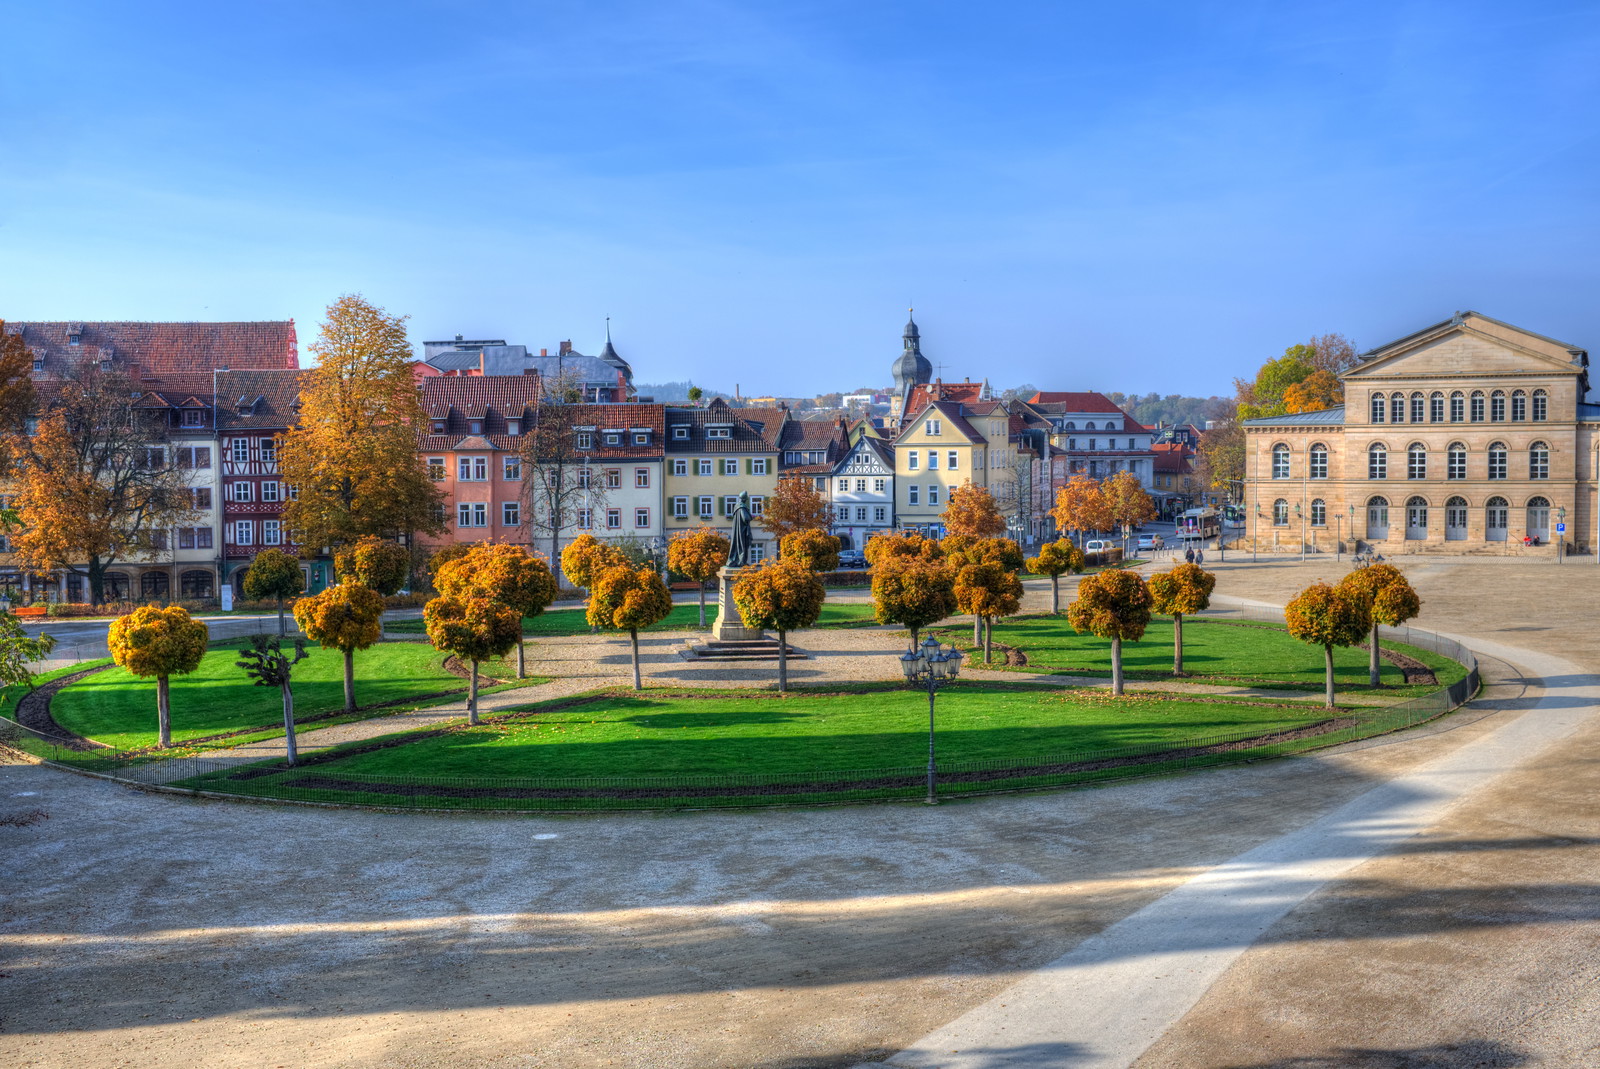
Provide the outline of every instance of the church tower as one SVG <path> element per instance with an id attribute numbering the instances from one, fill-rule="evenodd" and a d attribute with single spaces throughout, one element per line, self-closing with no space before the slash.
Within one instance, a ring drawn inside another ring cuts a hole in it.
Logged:
<path id="1" fill-rule="evenodd" d="M 903 336 L 903 352 L 893 366 L 893 380 L 900 397 L 900 420 L 908 419 L 912 415 L 907 410 L 910 396 L 915 385 L 928 383 L 931 379 L 932 365 L 920 352 L 920 334 L 914 318 L 909 318 Z"/>

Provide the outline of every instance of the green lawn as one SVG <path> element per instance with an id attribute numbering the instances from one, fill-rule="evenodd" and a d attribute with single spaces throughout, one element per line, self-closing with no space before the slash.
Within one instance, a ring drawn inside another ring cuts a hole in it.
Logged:
<path id="1" fill-rule="evenodd" d="M 555 637 L 581 634 L 590 631 L 583 608 L 565 608 L 550 610 L 538 616 L 524 619 L 524 633 L 531 637 Z M 840 603 L 826 602 L 818 623 L 819 627 L 840 627 L 861 626 L 874 623 L 872 606 L 867 603 Z M 666 619 L 644 630 L 651 631 L 694 630 L 699 626 L 698 603 L 677 603 Z M 398 634 L 426 634 L 421 618 L 396 621 L 386 623 L 386 631 Z M 717 612 L 714 597 L 706 607 L 707 626 L 714 622 Z"/>
<path id="2" fill-rule="evenodd" d="M 195 673 L 171 679 L 172 731 L 174 742 L 246 728 L 278 726 L 275 733 L 281 734 L 282 706 L 278 688 L 255 686 L 237 665 L 237 644 L 211 649 Z M 62 689 L 50 705 L 54 719 L 69 731 L 127 750 L 156 744 L 155 683 L 114 666 Z M 382 643 L 355 655 L 356 701 L 365 706 L 466 687 L 464 680 L 442 669 L 443 656 L 428 646 L 409 642 Z M 293 669 L 297 720 L 337 710 L 343 705 L 343 661 L 340 653 L 311 645 L 308 658 Z"/>
<path id="3" fill-rule="evenodd" d="M 1321 690 L 1324 678 L 1323 649 L 1297 641 L 1280 627 L 1189 618 L 1184 623 L 1184 669 L 1198 680 Z M 1063 614 L 1010 618 L 996 623 L 993 640 L 1020 648 L 1028 657 L 1026 672 L 1110 675 L 1110 641 L 1074 632 Z M 1169 618 L 1155 617 L 1140 642 L 1123 642 L 1123 667 L 1130 679 L 1172 679 L 1173 627 Z M 1334 649 L 1336 688 L 1368 691 L 1368 653 L 1354 648 Z M 1415 647 L 1385 643 L 1386 647 L 1411 655 L 1432 668 L 1443 686 L 1462 678 L 1466 669 L 1449 659 Z M 1405 686 L 1402 672 L 1387 661 L 1380 661 L 1380 679 L 1386 688 L 1406 695 L 1436 688 Z M 970 649 L 971 628 L 958 626 L 942 628 L 945 640 L 955 639 Z"/>

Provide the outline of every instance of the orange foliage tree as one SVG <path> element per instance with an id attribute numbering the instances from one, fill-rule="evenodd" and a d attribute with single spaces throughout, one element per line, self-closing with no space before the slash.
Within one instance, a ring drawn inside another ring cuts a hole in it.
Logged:
<path id="1" fill-rule="evenodd" d="M 431 599 L 424 607 L 424 623 L 429 640 L 435 648 L 470 662 L 468 709 L 468 724 L 478 725 L 478 686 L 480 662 L 502 657 L 519 642 L 522 634 L 521 616 L 516 610 L 486 597 L 469 594 L 456 597 L 444 595 Z"/>
<path id="2" fill-rule="evenodd" d="M 938 541 L 913 532 L 901 532 L 896 534 L 879 534 L 869 538 L 863 554 L 871 566 L 879 567 L 889 559 L 897 557 L 934 561 L 943 560 L 945 550 Z"/>
<path id="3" fill-rule="evenodd" d="M 465 556 L 478 543 L 456 542 L 447 544 L 434 551 L 427 557 L 426 572 L 430 583 L 442 567 L 449 562 Z"/>
<path id="4" fill-rule="evenodd" d="M 1052 582 L 1052 614 L 1059 614 L 1059 577 L 1065 573 L 1080 574 L 1085 568 L 1085 557 L 1083 552 L 1068 539 L 1064 538 L 1042 545 L 1038 556 L 1028 558 L 1025 562 L 1027 569 L 1034 574 L 1049 576 Z"/>
<path id="5" fill-rule="evenodd" d="M 1399 569 L 1389 564 L 1376 564 L 1354 570 L 1343 578 L 1338 585 L 1349 595 L 1358 599 L 1366 608 L 1370 617 L 1369 658 L 1369 684 L 1374 687 L 1380 686 L 1380 648 L 1378 630 L 1379 625 L 1398 627 L 1419 614 L 1421 607 L 1420 598 Z"/>
<path id="6" fill-rule="evenodd" d="M 369 535 L 364 535 L 335 554 L 335 569 L 340 581 L 357 583 L 386 596 L 396 594 L 405 585 L 410 573 L 410 554 L 398 543 Z"/>
<path id="7" fill-rule="evenodd" d="M 1151 617 L 1151 595 L 1144 581 L 1134 572 L 1121 569 L 1109 569 L 1088 576 L 1080 582 L 1077 599 L 1067 608 L 1068 623 L 1079 633 L 1089 633 L 1112 640 L 1112 690 L 1114 695 L 1123 695 L 1122 641 L 1137 641 L 1142 638 Z"/>
<path id="8" fill-rule="evenodd" d="M 1101 485 L 1101 495 L 1105 504 L 1106 512 L 1113 524 L 1121 528 L 1123 539 L 1125 544 L 1131 527 L 1154 519 L 1156 512 L 1155 504 L 1135 475 L 1127 471 L 1118 471 Z"/>
<path id="9" fill-rule="evenodd" d="M 113 621 L 108 632 L 108 646 L 114 661 L 135 676 L 157 679 L 158 727 L 158 746 L 164 749 L 172 745 L 169 676 L 192 673 L 200 664 L 206 652 L 210 632 L 203 622 L 192 618 L 187 610 L 179 606 L 161 607 L 152 605 L 142 607 Z"/>
<path id="10" fill-rule="evenodd" d="M 591 598 L 593 585 L 600 573 L 611 567 L 626 566 L 630 563 L 620 550 L 588 533 L 582 533 L 562 551 L 560 561 L 562 573 L 568 581 L 590 592 Z"/>
<path id="11" fill-rule="evenodd" d="M 593 578 L 587 614 L 588 622 L 594 627 L 612 630 L 627 630 L 631 640 L 634 690 L 642 689 L 639 655 L 638 631 L 666 618 L 672 610 L 671 596 L 660 575 L 648 566 L 636 570 L 624 563 L 608 567 Z"/>
<path id="12" fill-rule="evenodd" d="M 283 610 L 283 599 L 302 592 L 304 588 L 304 575 L 296 558 L 278 549 L 268 548 L 258 553 L 246 571 L 243 588 L 246 596 L 254 600 L 274 599 L 276 603 L 279 635 L 283 636 L 286 632 Z"/>
<path id="13" fill-rule="evenodd" d="M 1174 623 L 1174 675 L 1183 675 L 1183 641 L 1182 632 L 1183 616 L 1205 610 L 1216 581 L 1215 575 L 1194 564 L 1184 563 L 1178 565 L 1168 572 L 1152 575 L 1148 581 L 1154 612 L 1172 616 Z"/>
<path id="14" fill-rule="evenodd" d="M 709 526 L 702 527 L 675 535 L 669 542 L 667 563 L 670 570 L 697 584 L 699 595 L 699 626 L 705 627 L 705 583 L 716 577 L 720 569 L 726 565 L 731 547 L 728 539 Z"/>
<path id="15" fill-rule="evenodd" d="M 815 489 L 810 478 L 791 476 L 779 479 L 774 494 L 765 501 L 762 515 L 756 518 L 759 525 L 779 540 L 798 531 L 811 529 L 828 530 L 831 518 L 830 509 L 822 494 Z"/>
<path id="16" fill-rule="evenodd" d="M 742 573 L 733 590 L 735 604 L 746 626 L 760 630 L 770 628 L 777 631 L 779 648 L 779 692 L 787 689 L 787 631 L 813 626 L 820 614 L 825 596 L 823 584 L 799 556 L 767 561 Z"/>
<path id="17" fill-rule="evenodd" d="M 1367 610 L 1360 597 L 1340 588 L 1319 581 L 1299 593 L 1284 610 L 1289 633 L 1303 642 L 1323 646 L 1325 655 L 1325 704 L 1331 709 L 1335 704 L 1335 692 L 1333 650 L 1335 646 L 1349 646 L 1359 643 L 1367 631 L 1370 621 Z"/>
<path id="18" fill-rule="evenodd" d="M 1016 542 L 1007 538 L 982 538 L 954 534 L 942 540 L 946 561 L 955 571 L 957 608 L 974 616 L 974 646 L 984 644 L 987 653 L 993 637 L 986 637 L 995 616 L 1012 614 L 1020 607 L 1021 585 L 1017 574 L 1025 564 L 1024 554 Z"/>
<path id="19" fill-rule="evenodd" d="M 1072 534 L 1110 529 L 1114 523 L 1098 481 L 1085 475 L 1073 475 L 1066 485 L 1058 488 L 1055 504 L 1051 511 L 1058 530 Z"/>
<path id="20" fill-rule="evenodd" d="M 326 588 L 317 594 L 298 599 L 294 604 L 293 613 L 298 626 L 310 638 L 322 646 L 340 651 L 344 661 L 344 711 L 355 710 L 353 655 L 355 651 L 367 649 L 379 640 L 384 602 L 381 595 L 360 584 L 342 583 Z"/>
<path id="21" fill-rule="evenodd" d="M 464 556 L 441 565 L 435 576 L 435 585 L 441 595 L 458 598 L 485 597 L 516 612 L 518 620 L 516 677 L 525 678 L 525 645 L 520 620 L 541 614 L 556 598 L 556 580 L 543 557 L 521 546 L 501 543 L 478 543 Z"/>
<path id="22" fill-rule="evenodd" d="M 999 510 L 992 494 L 987 488 L 975 486 L 969 480 L 949 493 L 942 520 L 949 535 L 966 535 L 981 538 L 997 537 L 1006 534 L 1006 523 Z"/>
<path id="23" fill-rule="evenodd" d="M 881 623 L 898 623 L 910 629 L 912 646 L 916 646 L 922 628 L 946 618 L 956 611 L 953 569 L 943 561 L 918 555 L 886 554 L 876 563 L 872 576 L 871 589 L 876 620 Z"/>
<path id="24" fill-rule="evenodd" d="M 811 528 L 791 533 L 780 540 L 780 558 L 797 560 L 810 570 L 816 572 L 835 571 L 838 566 L 841 541 L 838 537 L 829 535 L 821 529 Z"/>

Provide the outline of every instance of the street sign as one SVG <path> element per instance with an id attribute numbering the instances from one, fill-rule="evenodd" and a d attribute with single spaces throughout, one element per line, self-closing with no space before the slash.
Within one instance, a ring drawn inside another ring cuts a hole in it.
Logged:
<path id="1" fill-rule="evenodd" d="M 1565 532 L 1566 527 L 1565 523 L 1558 523 L 1556 527 L 1557 534 Z"/>

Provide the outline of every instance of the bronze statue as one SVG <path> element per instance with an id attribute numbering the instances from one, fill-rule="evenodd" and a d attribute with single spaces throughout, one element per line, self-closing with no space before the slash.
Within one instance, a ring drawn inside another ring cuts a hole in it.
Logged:
<path id="1" fill-rule="evenodd" d="M 732 518 L 732 534 L 727 566 L 733 568 L 742 567 L 750 563 L 752 540 L 750 525 L 751 519 L 751 504 L 749 492 L 744 490 L 739 496 L 737 505 Z"/>

